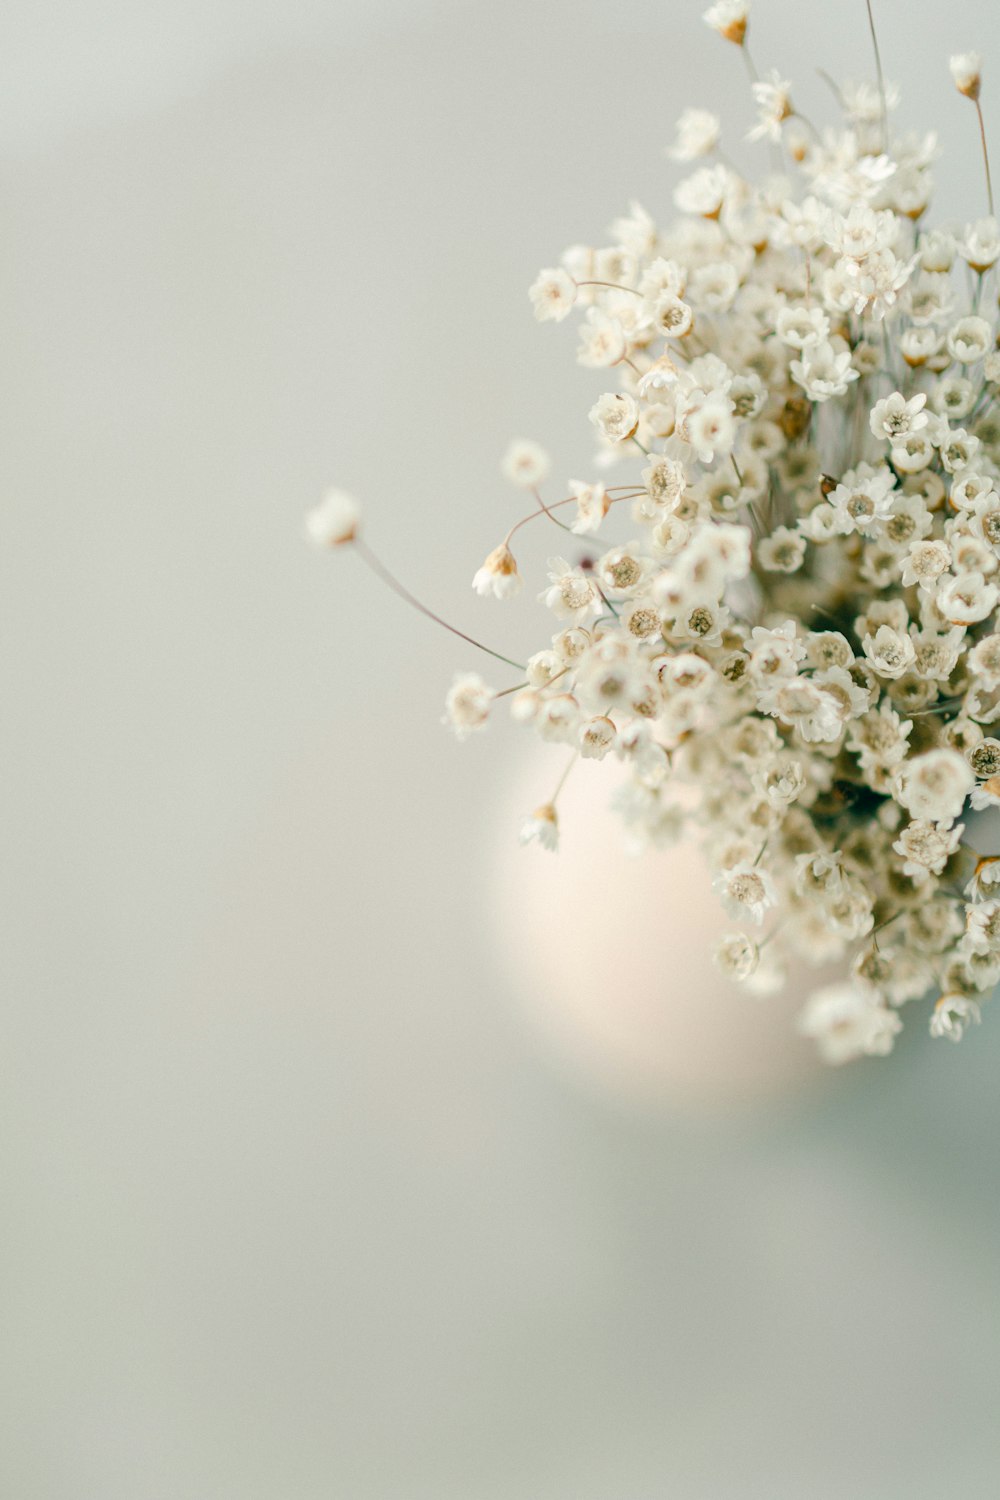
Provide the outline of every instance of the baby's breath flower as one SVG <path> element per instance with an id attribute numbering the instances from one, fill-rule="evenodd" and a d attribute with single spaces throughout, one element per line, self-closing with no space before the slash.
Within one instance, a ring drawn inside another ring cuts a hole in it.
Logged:
<path id="1" fill-rule="evenodd" d="M 704 14 L 704 21 L 719 33 L 723 38 L 739 45 L 743 44 L 748 24 L 749 0 L 716 0 Z"/>
<path id="2" fill-rule="evenodd" d="M 745 179 L 718 154 L 720 118 L 707 108 L 684 109 L 667 155 L 691 168 L 673 187 L 676 221 L 661 223 L 634 199 L 610 224 L 604 244 L 572 244 L 535 278 L 528 297 L 539 321 L 577 322 L 576 362 L 603 375 L 583 402 L 601 481 L 572 480 L 556 499 L 540 496 L 550 459 L 536 442 L 513 442 L 501 469 L 531 500 L 472 579 L 477 593 L 506 598 L 522 586 L 510 544 L 526 559 L 521 528 L 563 526 L 567 556 L 551 558 L 539 597 L 550 615 L 524 665 L 484 647 L 518 675 L 496 691 L 464 670 L 447 693 L 445 720 L 460 738 L 484 728 L 496 698 L 510 695 L 510 717 L 580 763 L 604 759 L 623 779 L 614 799 L 631 849 L 659 849 L 688 827 L 701 838 L 722 903 L 740 925 L 715 947 L 716 964 L 757 994 L 780 986 L 794 959 L 837 965 L 842 979 L 811 996 L 798 1024 L 831 1063 L 889 1052 L 902 1022 L 897 1008 L 938 992 L 931 1034 L 956 1039 L 979 1020 L 979 999 L 1000 981 L 1000 855 L 980 813 L 1000 806 L 1000 369 L 992 268 L 1000 262 L 1000 227 L 993 213 L 943 228 L 930 221 L 933 133 L 886 135 L 886 116 L 898 97 L 891 84 L 842 85 L 843 120 L 820 135 L 793 108 L 790 87 L 775 71 L 758 78 L 746 51 L 757 115 L 750 137 L 782 143 L 787 176 Z M 348 542 L 404 599 L 431 613 L 391 577 L 359 535 L 357 502 L 335 490 L 306 518 L 307 535 L 323 547 Z M 746 49 L 748 7 L 742 0 L 716 0 L 704 18 L 717 33 Z M 557 847 L 560 784 L 525 823 L 521 840 Z M 955 86 L 974 102 L 985 148 L 978 57 L 952 58 Z M 761 927 L 770 911 L 774 921 L 759 948 L 742 928 Z"/>
<path id="3" fill-rule="evenodd" d="M 718 143 L 721 128 L 718 116 L 708 110 L 697 108 L 686 108 L 677 120 L 675 144 L 668 149 L 668 155 L 677 161 L 688 162 L 710 154 Z"/>
<path id="4" fill-rule="evenodd" d="M 561 321 L 569 315 L 577 298 L 577 287 L 575 282 L 564 268 L 550 268 L 541 271 L 529 290 L 529 295 L 536 317 L 540 321 Z"/>
<path id="5" fill-rule="evenodd" d="M 746 934 L 742 932 L 727 934 L 721 938 L 714 952 L 715 962 L 722 972 L 737 982 L 746 980 L 756 971 L 759 961 L 759 952 L 757 944 Z"/>
<path id="6" fill-rule="evenodd" d="M 864 1055 L 884 1055 L 891 1051 L 895 1036 L 902 1029 L 899 1017 L 881 1003 L 876 991 L 855 983 L 826 986 L 812 994 L 799 1019 L 799 1030 L 816 1042 L 824 1059 L 833 1064 L 842 1064 Z"/>
<path id="7" fill-rule="evenodd" d="M 715 878 L 715 887 L 720 893 L 724 905 L 731 915 L 742 917 L 758 924 L 762 924 L 765 912 L 776 904 L 777 894 L 773 880 L 767 871 L 747 861 L 740 861 L 728 869 L 721 871 Z"/>
<path id="8" fill-rule="evenodd" d="M 748 133 L 748 140 L 767 139 L 777 142 L 781 140 L 781 125 L 793 114 L 789 83 L 781 79 L 777 70 L 772 70 L 767 79 L 755 82 L 752 86 L 753 97 L 758 111 L 758 122 Z"/>
<path id="9" fill-rule="evenodd" d="M 538 843 L 542 848 L 553 852 L 557 850 L 559 839 L 559 827 L 557 813 L 553 804 L 549 803 L 537 808 L 532 815 L 523 822 L 519 837 L 522 845 L 533 841 Z"/>
<path id="10" fill-rule="evenodd" d="M 935 1038 L 945 1038 L 954 1042 L 959 1042 L 970 1024 L 979 1024 L 981 1020 L 981 1011 L 978 1003 L 966 996 L 959 994 L 948 994 L 940 997 L 936 1003 L 930 1019 L 930 1035 Z"/>
<path id="11" fill-rule="evenodd" d="M 507 545 L 504 543 L 492 550 L 474 576 L 472 585 L 477 593 L 484 596 L 490 595 L 504 600 L 517 594 L 523 585 L 523 580 L 519 574 L 514 556 Z"/>
<path id="12" fill-rule="evenodd" d="M 306 514 L 305 529 L 307 538 L 317 547 L 333 547 L 353 541 L 357 534 L 360 518 L 360 507 L 354 497 L 342 490 L 334 488 L 327 491 L 322 501 Z"/>
<path id="13" fill-rule="evenodd" d="M 446 698 L 446 711 L 443 722 L 453 728 L 458 738 L 463 739 L 469 734 L 486 726 L 491 703 L 494 695 L 477 673 L 461 673 L 456 675 Z"/>
<path id="14" fill-rule="evenodd" d="M 981 85 L 981 59 L 978 53 L 969 52 L 953 55 L 949 61 L 950 72 L 956 87 L 961 94 L 974 100 L 978 99 Z"/>
<path id="15" fill-rule="evenodd" d="M 519 487 L 530 489 L 537 487 L 546 477 L 550 468 L 550 459 L 545 450 L 535 441 L 524 439 L 517 439 L 509 445 L 503 457 L 501 467 L 506 478 Z"/>

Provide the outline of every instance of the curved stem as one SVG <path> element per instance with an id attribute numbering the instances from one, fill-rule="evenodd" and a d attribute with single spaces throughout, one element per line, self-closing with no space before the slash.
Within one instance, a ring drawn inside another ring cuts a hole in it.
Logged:
<path id="1" fill-rule="evenodd" d="M 881 118 L 882 147 L 883 153 L 888 151 L 888 116 L 884 78 L 872 7 L 872 0 L 866 0 L 868 17 L 875 59 L 880 100 Z"/>
<path id="2" fill-rule="evenodd" d="M 353 545 L 368 567 L 397 595 L 421 613 L 448 631 L 490 655 L 522 672 L 526 670 L 524 664 L 517 662 L 466 634 L 433 612 L 406 589 L 385 566 L 367 544 L 359 537 L 355 537 Z"/>

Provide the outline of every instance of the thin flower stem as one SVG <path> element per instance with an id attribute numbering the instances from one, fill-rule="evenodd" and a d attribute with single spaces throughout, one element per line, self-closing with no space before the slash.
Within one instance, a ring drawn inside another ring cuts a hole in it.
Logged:
<path id="1" fill-rule="evenodd" d="M 821 68 L 817 68 L 816 71 L 819 77 L 829 86 L 841 108 L 844 108 L 844 98 L 840 87 L 827 71 Z"/>
<path id="2" fill-rule="evenodd" d="M 872 0 L 866 0 L 867 11 L 875 59 L 880 102 L 881 120 L 882 152 L 888 152 L 888 116 L 885 84 L 872 6 Z"/>
<path id="3" fill-rule="evenodd" d="M 551 510 L 543 500 L 537 486 L 532 491 L 532 492 L 537 501 L 540 508 L 557 527 L 574 536 L 572 529 L 552 514 Z"/>
<path id="4" fill-rule="evenodd" d="M 994 217 L 994 203 L 986 134 L 981 105 L 977 97 L 974 101 L 976 108 L 981 140 L 986 178 L 989 212 L 990 216 Z"/>
<path id="5" fill-rule="evenodd" d="M 608 489 L 608 494 L 613 489 L 621 489 L 627 492 L 613 496 L 609 502 L 610 506 L 625 500 L 638 498 L 647 492 L 643 489 L 638 489 L 633 486 L 616 486 Z M 504 539 L 504 544 L 509 545 L 510 539 L 520 528 L 537 519 L 544 513 L 540 510 L 536 510 L 516 522 L 509 530 Z M 547 506 L 545 510 L 550 512 L 565 505 L 576 503 L 576 496 L 568 496 Z"/>
<path id="6" fill-rule="evenodd" d="M 818 143 L 822 140 L 821 133 L 812 121 L 798 110 L 795 110 L 793 117 L 801 122 L 811 133 Z"/>
<path id="7" fill-rule="evenodd" d="M 584 280 L 578 280 L 574 283 L 579 287 L 584 286 L 599 286 L 629 292 L 637 296 L 641 297 L 643 294 L 636 289 L 620 284 L 601 280 L 589 279 Z"/>
<path id="8" fill-rule="evenodd" d="M 754 63 L 745 39 L 741 45 L 741 49 L 750 80 L 752 85 L 759 81 L 759 73 Z"/>
<path id="9" fill-rule="evenodd" d="M 579 753 L 578 751 L 573 751 L 571 758 L 564 770 L 550 799 L 549 806 L 554 806 L 559 795 L 563 788 L 570 773 L 577 761 Z"/>
<path id="10" fill-rule="evenodd" d="M 607 608 L 615 619 L 619 620 L 620 616 L 618 611 L 608 598 L 606 594 L 599 584 L 595 581 L 594 585 Z"/>
<path id="11" fill-rule="evenodd" d="M 517 662 L 468 635 L 440 617 L 422 603 L 403 586 L 385 566 L 362 538 L 354 537 L 353 545 L 368 567 L 397 595 L 428 618 L 465 641 L 519 671 L 526 671 L 525 665 Z"/>

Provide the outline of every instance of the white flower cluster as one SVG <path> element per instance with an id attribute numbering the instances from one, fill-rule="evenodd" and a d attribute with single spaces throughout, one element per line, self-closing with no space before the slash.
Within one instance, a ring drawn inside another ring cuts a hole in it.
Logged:
<path id="1" fill-rule="evenodd" d="M 894 89 L 844 85 L 842 120 L 820 133 L 797 113 L 790 86 L 776 75 L 752 85 L 758 120 L 750 134 L 783 150 L 788 175 L 753 185 L 719 155 L 720 121 L 704 108 L 682 113 L 670 157 L 694 167 L 672 194 L 680 218 L 661 225 L 637 202 L 611 226 L 607 245 L 570 247 L 529 289 L 538 320 L 578 319 L 577 361 L 608 385 L 588 409 L 597 444 L 594 475 L 554 501 L 541 496 L 549 459 L 535 444 L 513 444 L 503 468 L 536 498 L 539 509 L 515 524 L 474 576 L 478 593 L 508 600 L 522 585 L 511 541 L 528 520 L 564 528 L 539 598 L 552 620 L 518 687 L 495 692 L 476 675 L 461 674 L 448 696 L 446 719 L 463 735 L 486 725 L 497 697 L 506 697 L 514 719 L 583 760 L 617 756 L 626 773 L 617 801 L 633 845 L 660 846 L 692 824 L 705 844 L 721 900 L 738 925 L 715 954 L 723 972 L 759 991 L 781 984 L 791 962 L 841 966 L 844 979 L 809 998 L 800 1025 L 832 1063 L 891 1050 L 904 1003 L 937 994 L 930 1033 L 958 1040 L 1000 978 L 1000 856 L 972 852 L 966 837 L 968 813 L 1000 805 L 1000 368 L 996 318 L 1000 227 L 992 214 L 947 230 L 927 224 L 934 136 L 888 136 Z M 747 47 L 748 5 L 718 0 L 705 18 L 728 41 Z M 521 838 L 556 848 L 558 790 L 524 825 Z M 973 55 L 953 60 L 955 84 L 979 108 L 980 62 Z"/>

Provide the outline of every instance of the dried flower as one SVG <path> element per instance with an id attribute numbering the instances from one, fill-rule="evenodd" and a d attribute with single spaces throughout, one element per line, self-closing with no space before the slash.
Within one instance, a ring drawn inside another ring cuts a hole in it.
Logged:
<path id="1" fill-rule="evenodd" d="M 540 598 L 551 618 L 526 666 L 485 647 L 517 670 L 510 716 L 580 762 L 616 759 L 623 779 L 615 800 L 633 847 L 662 847 L 688 823 L 699 830 L 721 900 L 741 925 L 718 943 L 714 959 L 725 974 L 763 990 L 799 959 L 838 965 L 844 981 L 818 989 L 806 1003 L 798 1025 L 832 1064 L 889 1051 L 902 1024 L 896 1007 L 938 993 L 930 1032 L 956 1041 L 979 1017 L 979 1000 L 1000 978 L 1000 851 L 970 852 L 965 814 L 1000 805 L 1000 364 L 996 307 L 1000 227 L 992 211 L 946 230 L 928 222 L 935 137 L 889 135 L 894 87 L 843 84 L 844 122 L 819 136 L 793 110 L 791 85 L 774 72 L 758 79 L 748 56 L 758 117 L 752 137 L 787 141 L 791 176 L 755 184 L 719 159 L 720 119 L 706 108 L 683 111 L 669 155 L 695 167 L 673 190 L 679 220 L 662 222 L 634 200 L 598 245 L 572 245 L 529 288 L 539 321 L 578 319 L 577 363 L 603 372 L 607 390 L 585 402 L 600 475 L 571 481 L 564 497 L 541 501 L 549 458 L 535 442 L 512 443 L 502 472 L 537 500 L 474 574 L 477 593 L 507 598 L 522 582 L 508 543 L 528 522 L 563 525 L 568 556 L 551 558 Z M 463 672 L 448 691 L 446 720 L 461 737 L 485 726 L 496 694 L 476 675 Z M 336 490 L 306 520 L 311 539 L 332 546 L 356 536 L 357 504 Z M 744 0 L 716 0 L 704 18 L 719 35 L 746 49 L 748 7 Z M 521 829 L 521 839 L 557 849 L 559 792 L 569 771 Z M 955 85 L 979 107 L 981 63 L 972 53 L 950 60 Z M 767 927 L 759 948 L 741 927 Z"/>

